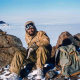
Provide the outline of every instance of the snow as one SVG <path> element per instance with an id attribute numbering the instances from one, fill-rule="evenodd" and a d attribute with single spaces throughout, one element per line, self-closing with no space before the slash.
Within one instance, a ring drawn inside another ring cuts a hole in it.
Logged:
<path id="1" fill-rule="evenodd" d="M 52 46 L 55 46 L 57 42 L 59 36 L 62 32 L 67 31 L 71 33 L 73 35 L 78 34 L 76 33 L 80 33 L 80 24 L 74 24 L 60 25 L 54 25 L 46 24 L 48 25 L 44 24 L 46 25 L 42 24 L 44 25 L 37 24 L 39 25 L 36 25 L 38 31 L 41 30 L 46 32 L 50 39 L 50 42 Z M 1 23 L 0 25 L 0 29 L 2 29 L 2 30 L 7 32 L 7 34 L 13 35 L 21 39 L 22 42 L 24 47 L 27 48 L 27 45 L 25 39 L 25 29 L 24 24 L 18 24 L 20 23 L 16 24 L 12 24 L 8 23 L 11 25 L 7 26 L 5 25 L 4 27 Z M 6 74 L 6 73 L 10 73 L 6 70 L 10 67 L 6 67 L 8 68 L 5 68 L 5 71 L 3 75 L 0 75 L 0 78 L 4 78 Z M 29 76 L 29 78 L 33 77 L 33 75 L 38 74 L 36 72 L 38 71 L 35 70 L 27 76 Z M 50 65 L 46 64 L 45 67 L 49 66 Z M 58 73 L 59 75 L 61 71 L 58 71 Z M 52 69 L 57 69 L 55 67 Z M 45 80 L 45 79 L 46 78 L 42 79 Z M 78 80 L 80 80 L 79 78 Z"/>
<path id="2" fill-rule="evenodd" d="M 11 75 L 8 76 L 5 76 L 5 75 L 10 73 L 8 69 L 9 69 L 9 64 L 5 69 L 4 67 L 5 72 L 4 70 L 1 76 L 0 74 L 0 79 L 6 80 L 3 78 L 7 78 Z M 36 79 L 37 71 L 38 70 L 34 70 L 26 76 L 28 76 L 28 79 L 33 80 L 33 79 L 38 80 Z M 52 68 L 51 70 L 55 69 L 53 64 L 45 64 L 44 68 L 45 67 L 49 67 L 48 66 Z M 58 71 L 56 72 L 60 74 L 61 71 Z M 45 76 L 44 78 L 41 80 L 45 80 Z M 26 66 L 25 68 L 27 69 Z M 28 73 L 28 70 L 27 71 Z"/>

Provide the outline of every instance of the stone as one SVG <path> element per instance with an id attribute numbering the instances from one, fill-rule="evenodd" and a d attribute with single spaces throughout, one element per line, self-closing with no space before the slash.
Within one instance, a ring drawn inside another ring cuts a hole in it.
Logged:
<path id="1" fill-rule="evenodd" d="M 6 33 L 4 30 L 3 32 L 0 28 L 0 34 L 5 35 Z"/>
<path id="2" fill-rule="evenodd" d="M 64 45 L 72 44 L 76 45 L 77 48 L 80 47 L 80 41 L 77 40 L 73 37 L 77 36 L 80 40 L 80 34 L 77 34 L 73 36 L 67 31 L 63 32 L 59 35 L 59 36 L 55 47 L 54 45 L 52 48 L 52 53 L 51 54 L 53 58 L 55 54 L 55 53 L 58 48 L 59 47 L 63 45 L 66 46 Z"/>
<path id="3" fill-rule="evenodd" d="M 55 71 L 51 70 L 52 71 L 48 71 L 46 74 L 46 78 L 52 78 L 56 76 L 57 75 Z"/>
<path id="4" fill-rule="evenodd" d="M 5 22 L 4 21 L 0 21 L 0 24 L 4 24 Z"/>
<path id="5" fill-rule="evenodd" d="M 0 35 L 0 48 L 4 47 L 2 48 L 8 48 L 12 46 L 21 47 L 23 46 L 21 40 L 15 36 L 9 35 L 5 34 L 7 35 Z"/>
<path id="6" fill-rule="evenodd" d="M 67 32 L 63 32 L 59 35 L 56 45 L 52 47 L 52 51 L 51 56 L 54 57 L 55 53 L 59 46 L 61 46 L 63 44 L 63 40 L 71 37 L 72 39 L 73 37 L 70 33 L 66 31 Z"/>
<path id="7" fill-rule="evenodd" d="M 73 36 L 76 41 L 78 42 L 78 46 L 80 47 L 80 33 L 78 33 Z"/>
<path id="8" fill-rule="evenodd" d="M 14 54 L 17 53 L 15 52 L 19 50 L 20 51 L 24 51 L 26 54 L 26 49 L 24 48 L 20 39 L 15 36 L 7 34 L 3 35 L 0 35 L 0 69 L 5 67 L 5 66 L 10 64 L 14 56 Z M 0 29 L 0 31 L 1 31 L 1 30 Z M 2 32 L 3 32 L 3 31 L 2 30 Z"/>
<path id="9" fill-rule="evenodd" d="M 78 33 L 73 36 L 73 37 L 78 40 L 80 41 L 80 33 Z"/>
<path id="10" fill-rule="evenodd" d="M 74 39 L 72 35 L 67 31 L 66 31 L 64 32 L 63 32 L 59 35 L 56 46 L 57 48 L 62 45 L 64 39 L 68 39 L 67 38 L 71 40 L 72 41 L 74 41 Z"/>

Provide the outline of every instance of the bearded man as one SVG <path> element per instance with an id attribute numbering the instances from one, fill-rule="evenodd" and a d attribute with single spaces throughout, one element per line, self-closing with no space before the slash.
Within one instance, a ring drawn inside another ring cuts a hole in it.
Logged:
<path id="1" fill-rule="evenodd" d="M 50 40 L 46 33 L 43 31 L 37 31 L 36 27 L 33 21 L 29 21 L 25 23 L 25 33 L 26 31 L 25 38 L 26 42 L 28 46 L 27 51 L 27 53 L 23 53 L 25 52 L 21 53 L 22 52 L 19 53 L 20 52 L 15 53 L 14 57 L 11 63 L 10 69 L 9 69 L 11 73 L 11 75 L 9 79 L 11 80 L 12 76 L 13 77 L 15 78 L 12 80 L 19 80 L 19 76 L 21 69 L 21 67 L 25 61 L 27 65 L 30 63 L 36 63 L 37 73 L 36 79 L 43 79 L 44 77 L 44 73 L 43 68 L 45 64 L 51 57 L 51 52 L 52 48 L 50 44 Z"/>

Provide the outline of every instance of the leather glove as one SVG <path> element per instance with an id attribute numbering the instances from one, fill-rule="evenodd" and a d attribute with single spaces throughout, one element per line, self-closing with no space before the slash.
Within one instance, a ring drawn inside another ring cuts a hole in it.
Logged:
<path id="1" fill-rule="evenodd" d="M 28 48 L 28 52 L 26 60 L 27 59 L 28 59 L 31 53 L 37 50 L 38 48 L 37 44 L 35 43 L 34 43 Z"/>
<path id="2" fill-rule="evenodd" d="M 31 53 L 34 51 L 33 48 L 29 48 L 27 56 L 26 60 L 27 59 L 28 59 Z"/>
<path id="3" fill-rule="evenodd" d="M 34 50 L 35 52 L 38 48 L 38 46 L 35 41 L 30 47 L 31 48 L 35 49 Z"/>

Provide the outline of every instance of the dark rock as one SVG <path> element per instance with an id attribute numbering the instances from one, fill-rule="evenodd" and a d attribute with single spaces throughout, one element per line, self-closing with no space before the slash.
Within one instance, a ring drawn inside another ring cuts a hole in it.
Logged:
<path id="1" fill-rule="evenodd" d="M 52 55 L 53 57 L 55 53 L 58 48 L 59 47 L 64 45 L 65 46 L 70 44 L 74 44 L 76 47 L 76 48 L 80 47 L 80 41 L 76 40 L 69 32 L 65 31 L 66 32 L 63 32 L 59 35 L 56 46 L 53 46 L 52 51 Z M 76 35 L 73 36 L 77 36 L 80 40 L 80 34 L 76 34 Z"/>
<path id="2" fill-rule="evenodd" d="M 5 22 L 4 21 L 0 21 L 0 24 L 4 24 Z"/>
<path id="3" fill-rule="evenodd" d="M 80 41 L 80 33 L 78 33 L 73 36 L 76 40 Z"/>
<path id="4" fill-rule="evenodd" d="M 59 35 L 56 46 L 53 46 L 52 51 L 52 58 L 55 54 L 55 53 L 59 46 L 61 46 L 63 44 L 63 40 L 71 37 L 73 40 L 73 37 L 70 33 L 66 31 L 67 32 L 63 32 Z"/>
<path id="5" fill-rule="evenodd" d="M 55 71 L 51 70 L 52 71 L 48 71 L 46 74 L 46 78 L 50 78 L 48 79 L 55 77 L 57 75 Z"/>
<path id="6" fill-rule="evenodd" d="M 69 32 L 65 31 L 67 32 L 62 32 L 58 38 L 56 46 L 57 48 L 63 44 L 63 40 L 69 38 L 73 43 L 74 39 L 73 37 Z"/>
<path id="7" fill-rule="evenodd" d="M 0 34 L 5 35 L 6 33 L 4 30 L 3 32 L 0 28 Z"/>
<path id="8" fill-rule="evenodd" d="M 8 48 L 14 46 L 18 47 L 22 47 L 23 46 L 21 40 L 18 38 L 14 36 L 10 35 L 0 35 L 0 48 Z"/>
<path id="9" fill-rule="evenodd" d="M 15 53 L 17 52 L 15 51 L 24 51 L 26 54 L 26 49 L 24 48 L 20 39 L 15 36 L 10 35 L 6 34 L 4 35 L 0 35 L 0 68 L 4 68 L 5 66 L 10 64 L 13 58 Z"/>
<path id="10" fill-rule="evenodd" d="M 67 32 L 62 32 L 59 37 L 56 45 L 57 48 L 63 45 L 66 45 L 73 44 L 77 46 L 79 46 L 79 42 L 76 40 L 74 38 L 70 33 L 66 31 Z"/>
<path id="11" fill-rule="evenodd" d="M 78 42 L 78 46 L 80 47 L 80 33 L 76 34 L 73 36 L 76 41 Z"/>

